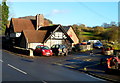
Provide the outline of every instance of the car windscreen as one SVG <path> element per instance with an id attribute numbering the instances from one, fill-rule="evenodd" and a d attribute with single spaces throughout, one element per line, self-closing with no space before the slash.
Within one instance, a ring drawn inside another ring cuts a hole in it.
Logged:
<path id="1" fill-rule="evenodd" d="M 59 45 L 54 45 L 50 48 L 59 48 L 61 46 Z"/>
<path id="2" fill-rule="evenodd" d="M 49 47 L 48 46 L 44 46 L 44 47 L 41 48 L 43 49 L 49 49 Z"/>
<path id="3" fill-rule="evenodd" d="M 37 46 L 36 48 L 41 48 L 41 46 Z"/>
<path id="4" fill-rule="evenodd" d="M 95 45 L 103 45 L 100 43 L 95 43 Z"/>

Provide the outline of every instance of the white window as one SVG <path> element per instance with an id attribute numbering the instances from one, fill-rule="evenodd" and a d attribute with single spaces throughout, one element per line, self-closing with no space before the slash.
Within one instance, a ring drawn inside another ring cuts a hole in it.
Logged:
<path id="1" fill-rule="evenodd" d="M 62 37 L 63 39 L 63 33 L 61 32 L 55 32 L 55 38 L 61 39 Z"/>
<path id="2" fill-rule="evenodd" d="M 21 33 L 16 33 L 16 37 L 20 37 L 21 35 Z"/>

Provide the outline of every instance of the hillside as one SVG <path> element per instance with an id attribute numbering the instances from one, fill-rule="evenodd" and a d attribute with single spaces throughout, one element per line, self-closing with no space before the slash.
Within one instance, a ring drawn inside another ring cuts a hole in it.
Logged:
<path id="1" fill-rule="evenodd" d="M 46 26 L 50 26 L 48 25 L 52 24 L 52 21 L 46 18 L 44 18 L 44 25 Z M 34 16 L 26 16 L 24 17 L 20 17 L 18 18 L 25 19 L 36 20 L 36 17 Z"/>
<path id="2" fill-rule="evenodd" d="M 83 31 L 79 33 L 81 34 L 80 35 L 83 39 L 88 40 L 101 40 L 103 38 L 101 36 L 97 36 L 93 34 L 95 33 L 87 31 Z"/>

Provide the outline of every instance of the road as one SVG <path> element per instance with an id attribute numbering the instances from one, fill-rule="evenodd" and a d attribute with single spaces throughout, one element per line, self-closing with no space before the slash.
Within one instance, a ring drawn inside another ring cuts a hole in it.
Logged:
<path id="1" fill-rule="evenodd" d="M 54 63 L 62 60 L 66 58 L 77 57 L 78 56 L 72 56 L 71 54 L 71 57 L 67 56 L 69 57 L 60 56 L 62 57 L 54 57 L 56 56 L 50 57 L 45 57 L 31 58 L 27 58 L 15 55 L 5 51 L 2 51 L 2 60 L 0 59 L 1 64 L 2 62 L 2 72 L 3 70 L 2 76 L 2 80 L 5 81 L 40 81 L 44 83 L 50 81 L 80 81 L 78 82 L 82 81 L 86 81 L 84 82 L 91 81 L 99 81 L 103 82 L 106 81 L 98 78 L 96 78 L 85 73 L 80 72 L 68 69 L 61 66 L 55 65 L 54 64 Z"/>
<path id="2" fill-rule="evenodd" d="M 104 65 L 100 65 L 100 59 L 103 58 L 105 59 L 106 58 L 112 57 L 110 56 L 101 55 L 101 49 L 94 49 L 94 55 L 90 56 L 89 54 L 90 52 L 79 53 L 79 56 L 78 56 L 74 58 L 69 59 L 62 61 L 57 62 L 56 65 L 62 66 L 67 68 L 79 71 L 85 72 L 89 74 L 90 75 L 100 78 L 113 82 L 120 82 L 120 71 L 118 70 L 119 71 L 115 70 L 110 71 L 112 72 L 107 73 L 105 72 L 106 68 Z"/>

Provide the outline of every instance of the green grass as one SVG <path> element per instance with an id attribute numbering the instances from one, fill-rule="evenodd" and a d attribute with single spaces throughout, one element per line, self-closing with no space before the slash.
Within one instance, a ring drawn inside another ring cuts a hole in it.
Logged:
<path id="1" fill-rule="evenodd" d="M 105 31 L 113 29 L 111 28 L 106 28 Z"/>
<path id="2" fill-rule="evenodd" d="M 80 32 L 80 35 L 85 38 L 90 39 L 101 39 L 101 37 L 99 36 L 95 36 L 93 32 Z"/>
<path id="3" fill-rule="evenodd" d="M 94 36 L 95 35 L 91 32 L 81 32 L 82 35 L 90 36 Z"/>
<path id="4" fill-rule="evenodd" d="M 104 43 L 104 45 L 110 46 L 114 48 L 114 50 L 120 50 L 120 43 L 116 43 L 113 45 L 114 44 Z"/>
<path id="5" fill-rule="evenodd" d="M 2 35 L 2 30 L 0 30 L 0 35 Z"/>
<path id="6" fill-rule="evenodd" d="M 116 50 L 120 50 L 120 44 L 117 44 L 113 45 L 113 48 Z"/>

